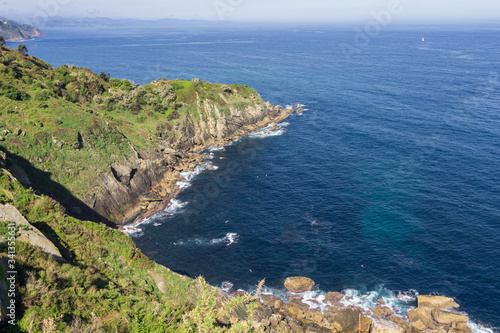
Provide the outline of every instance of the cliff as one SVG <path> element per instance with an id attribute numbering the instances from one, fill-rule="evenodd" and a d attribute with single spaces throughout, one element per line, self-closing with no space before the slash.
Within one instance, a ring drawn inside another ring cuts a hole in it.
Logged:
<path id="1" fill-rule="evenodd" d="M 39 59 L 2 47 L 0 61 L 0 104 L 2 115 L 0 126 L 0 148 L 8 154 L 14 175 L 26 185 L 55 198 L 77 217 L 123 224 L 147 208 L 153 211 L 178 192 L 177 182 L 179 173 L 194 167 L 201 159 L 197 153 L 212 145 L 221 146 L 271 122 L 283 119 L 291 112 L 264 102 L 259 94 L 248 86 L 213 84 L 195 79 L 191 81 L 163 79 L 141 86 L 126 80 L 113 79 L 103 73 L 97 75 L 88 69 L 73 67 L 53 68 Z"/>
<path id="2" fill-rule="evenodd" d="M 6 19 L 7 18 L 0 17 L 0 36 L 3 36 L 5 40 L 10 42 L 30 40 L 36 37 L 40 37 L 46 34 L 37 28 L 27 24 L 20 24 L 14 21 Z"/>
<path id="3" fill-rule="evenodd" d="M 3 332 L 333 332 L 393 333 L 447 332 L 470 333 L 467 316 L 452 310 L 459 305 L 451 299 L 437 296 L 420 296 L 406 316 L 398 316 L 381 298 L 373 309 L 364 309 L 348 303 L 349 297 L 337 292 L 305 300 L 302 293 L 311 290 L 315 284 L 311 279 L 300 277 L 288 278 L 284 285 L 290 291 L 283 300 L 271 295 L 259 295 L 263 280 L 253 296 L 239 291 L 229 296 L 209 285 L 201 278 L 194 280 L 171 271 L 147 258 L 127 235 L 102 223 L 95 223 L 76 218 L 70 214 L 107 222 L 120 222 L 157 202 L 163 202 L 178 191 L 176 184 L 180 171 L 191 169 L 203 158 L 196 153 L 211 145 L 223 145 L 271 122 L 281 120 L 292 112 L 265 103 L 255 91 L 246 86 L 213 84 L 196 80 L 158 80 L 142 87 L 125 80 L 112 79 L 104 73 L 97 75 L 86 69 L 71 67 L 54 68 L 40 60 L 1 46 L 0 71 L 0 323 Z"/>

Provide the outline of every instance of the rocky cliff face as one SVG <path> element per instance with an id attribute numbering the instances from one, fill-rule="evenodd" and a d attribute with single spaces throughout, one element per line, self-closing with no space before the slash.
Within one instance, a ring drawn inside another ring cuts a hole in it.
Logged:
<path id="1" fill-rule="evenodd" d="M 184 114 L 173 128 L 158 133 L 159 137 L 166 138 L 159 141 L 157 149 L 134 151 L 133 157 L 124 163 L 112 165 L 109 171 L 100 175 L 98 183 L 93 194 L 83 201 L 102 216 L 108 217 L 114 222 L 120 224 L 134 219 L 138 214 L 158 210 L 180 190 L 176 184 L 182 171 L 192 170 L 202 159 L 198 153 L 211 146 L 224 146 L 232 141 L 269 124 L 285 118 L 294 111 L 273 106 L 269 103 L 264 103 L 255 96 L 246 102 L 243 107 L 229 106 L 222 111 L 220 107 L 211 100 L 203 99 L 198 96 L 196 102 L 196 109 Z M 227 99 L 237 92 L 220 93 L 221 98 Z"/>
<path id="2" fill-rule="evenodd" d="M 244 85 L 228 85 L 211 83 L 199 80 L 158 80 L 142 86 L 127 80 L 114 79 L 103 73 L 97 75 L 88 69 L 69 66 L 54 68 L 37 58 L 0 46 L 0 81 L 5 82 L 0 88 L 0 100 L 2 104 L 0 128 L 0 151 L 7 153 L 7 166 L 23 184 L 56 199 L 78 218 L 122 224 L 140 213 L 160 209 L 165 202 L 180 190 L 176 185 L 180 172 L 193 169 L 202 159 L 197 153 L 210 146 L 222 146 L 257 129 L 285 118 L 292 112 L 266 103 L 256 91 Z"/>
<path id="3" fill-rule="evenodd" d="M 27 24 L 20 24 L 16 22 L 0 17 L 0 36 L 4 36 L 6 41 L 21 41 L 30 40 L 35 37 L 40 37 L 46 34 L 37 28 Z"/>

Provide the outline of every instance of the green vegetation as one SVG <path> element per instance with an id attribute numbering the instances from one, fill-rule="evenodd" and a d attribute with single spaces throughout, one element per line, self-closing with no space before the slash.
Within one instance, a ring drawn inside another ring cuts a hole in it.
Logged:
<path id="1" fill-rule="evenodd" d="M 111 163 L 122 163 L 130 159 L 135 151 L 156 149 L 163 139 L 174 140 L 184 134 L 174 132 L 183 128 L 182 124 L 188 119 L 218 118 L 213 112 L 205 109 L 205 104 L 197 101 L 204 100 L 223 112 L 228 112 L 229 108 L 241 109 L 250 103 L 263 103 L 262 98 L 251 88 L 241 85 L 210 84 L 196 79 L 192 81 L 160 79 L 144 86 L 137 85 L 130 81 L 111 78 L 109 74 L 102 73 L 98 75 L 85 68 L 66 66 L 55 68 L 39 59 L 1 46 L 0 54 L 0 145 L 15 157 L 11 160 L 28 175 L 35 189 L 46 189 L 45 193 L 52 193 L 64 202 L 66 195 L 59 195 L 60 190 L 54 184 L 62 185 L 72 195 L 80 199 L 92 194 L 100 179 L 95 176 L 109 171 Z"/>
<path id="2" fill-rule="evenodd" d="M 29 53 L 28 52 L 28 51 L 27 47 L 23 44 L 19 44 L 17 50 L 22 53 L 25 54 Z"/>
<path id="3" fill-rule="evenodd" d="M 256 92 L 247 86 L 212 84 L 198 80 L 158 80 L 141 87 L 128 80 L 115 79 L 104 73 L 98 75 L 85 68 L 65 66 L 55 68 L 35 57 L 0 46 L 0 167 L 0 200 L 0 204 L 12 204 L 59 249 L 65 261 L 57 261 L 29 243 L 16 242 L 16 264 L 19 272 L 17 310 L 18 326 L 4 325 L 2 332 L 215 332 L 227 331 L 240 332 L 253 331 L 252 316 L 256 298 L 250 295 L 230 300 L 205 283 L 203 279 L 191 280 L 155 263 L 144 255 L 127 235 L 104 225 L 76 219 L 67 215 L 64 206 L 69 197 L 85 198 L 99 182 L 99 175 L 109 171 L 112 164 L 124 162 L 143 150 L 152 151 L 162 142 L 179 138 L 185 123 L 194 119 L 216 119 L 215 109 L 223 113 L 264 102 Z M 6 243 L 0 243 L 0 257 L 5 259 L 8 251 Z M 6 223 L 1 223 L 0 235 L 6 232 Z M 6 274 L 0 264 L 0 277 Z M 21 185 L 13 175 L 26 185 Z"/>
<path id="4" fill-rule="evenodd" d="M 131 238 L 123 233 L 100 224 L 78 220 L 64 214 L 64 210 L 57 202 L 46 196 L 38 196 L 31 190 L 12 180 L 5 171 L 0 171 L 0 190 L 10 195 L 4 196 L 3 202 L 12 204 L 25 216 L 30 223 L 41 231 L 58 247 L 67 262 L 59 262 L 27 243 L 16 242 L 16 263 L 19 274 L 18 326 L 5 325 L 1 332 L 199 332 L 220 332 L 224 331 L 241 332 L 250 331 L 255 297 L 249 295 L 227 300 L 200 278 L 195 281 L 171 271 L 147 258 L 135 245 Z M 248 319 L 235 317 L 233 310 L 249 304 Z M 0 243 L 0 258 L 6 258 L 7 243 Z M 225 317 L 229 318 L 229 325 L 223 321 Z M 4 225 L 0 224 L 0 232 Z"/>

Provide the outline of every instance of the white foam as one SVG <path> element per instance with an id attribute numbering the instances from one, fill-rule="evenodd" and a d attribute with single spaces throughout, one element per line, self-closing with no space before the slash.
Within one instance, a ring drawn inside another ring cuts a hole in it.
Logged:
<path id="1" fill-rule="evenodd" d="M 225 147 L 224 146 L 220 147 L 210 146 L 212 147 L 210 147 L 206 150 L 212 153 L 213 152 L 220 151 L 224 151 L 225 149 Z"/>
<path id="2" fill-rule="evenodd" d="M 303 116 L 304 115 L 303 111 L 304 112 L 311 110 L 309 109 L 304 108 L 302 111 L 303 112 L 298 115 L 300 116 Z"/>
<path id="3" fill-rule="evenodd" d="M 138 221 L 132 224 L 123 226 L 122 230 L 131 236 L 136 237 L 140 237 L 144 235 L 143 229 L 139 226 L 153 223 L 154 226 L 158 226 L 161 225 L 161 219 L 158 218 L 162 217 L 182 213 L 184 208 L 189 202 L 183 202 L 175 198 L 174 198 L 169 201 L 169 203 L 166 208 L 161 212 L 149 218 Z"/>
<path id="4" fill-rule="evenodd" d="M 189 203 L 187 202 L 183 202 L 175 198 L 174 198 L 170 200 L 169 205 L 165 209 L 163 212 L 171 215 L 181 213 L 183 212 L 183 208 Z"/>
<path id="5" fill-rule="evenodd" d="M 138 228 L 137 225 L 131 225 L 127 226 L 123 226 L 122 228 L 122 232 L 123 231 L 132 237 L 139 237 L 143 235 L 144 235 L 142 228 Z"/>
<path id="6" fill-rule="evenodd" d="M 270 130 L 271 126 L 271 124 L 259 130 L 253 132 L 248 135 L 249 138 L 266 138 L 266 137 L 282 135 L 285 131 L 286 126 L 290 124 L 286 122 L 281 122 L 283 123 L 278 123 L 278 128 L 272 131 Z"/>
<path id="7" fill-rule="evenodd" d="M 223 291 L 227 293 L 229 293 L 232 289 L 234 285 L 232 282 L 228 281 L 223 281 L 220 287 L 220 289 Z"/>
<path id="8" fill-rule="evenodd" d="M 467 324 L 473 333 L 494 333 L 495 331 L 495 330 L 479 324 L 473 321 L 469 321 Z M 498 332 L 498 327 L 497 330 Z"/>
<path id="9" fill-rule="evenodd" d="M 204 160 L 204 163 L 198 165 L 191 171 L 185 171 L 180 173 L 181 180 L 175 183 L 178 185 L 181 190 L 190 186 L 192 181 L 194 177 L 200 174 L 204 171 L 208 169 L 215 170 L 219 169 L 219 167 L 215 165 L 209 160 Z"/>
<path id="10" fill-rule="evenodd" d="M 416 308 L 418 292 L 415 290 L 411 290 L 396 293 L 384 288 L 382 285 L 377 290 L 364 292 L 354 289 L 346 289 L 341 292 L 347 297 L 342 298 L 339 303 L 345 306 L 355 306 L 364 310 L 366 316 L 373 318 L 373 308 L 381 303 L 377 301 L 381 299 L 386 307 L 388 307 L 398 316 L 404 318 L 409 310 Z M 318 289 L 314 289 L 307 292 L 295 294 L 303 298 L 302 302 L 309 305 L 311 309 L 315 309 L 323 312 L 327 310 L 326 307 L 329 303 L 324 301 L 326 293 Z M 278 297 L 286 303 L 291 293 L 283 289 L 277 289 L 266 287 L 262 290 L 262 294 L 271 294 Z M 470 319 L 468 325 L 473 333 L 496 333 L 495 329 L 484 326 Z M 460 313 L 467 315 L 464 311 Z"/>
<path id="11" fill-rule="evenodd" d="M 239 234 L 235 233 L 227 233 L 224 237 L 211 239 L 201 238 L 196 238 L 188 239 L 187 241 L 181 240 L 172 244 L 179 246 L 185 245 L 198 246 L 209 246 L 213 245 L 226 244 L 226 246 L 230 246 L 230 245 L 238 243 L 239 238 Z"/>
<path id="12" fill-rule="evenodd" d="M 239 236 L 237 233 L 227 233 L 224 237 L 210 240 L 210 244 L 213 244 L 228 243 L 225 245 L 229 246 L 238 242 Z"/>

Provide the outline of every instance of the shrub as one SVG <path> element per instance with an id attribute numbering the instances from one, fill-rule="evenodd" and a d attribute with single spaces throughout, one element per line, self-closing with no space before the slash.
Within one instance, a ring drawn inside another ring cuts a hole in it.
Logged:
<path id="1" fill-rule="evenodd" d="M 20 90 L 13 86 L 7 85 L 0 87 L 0 96 L 4 96 L 12 100 L 22 101 L 27 100 L 29 100 L 30 96 L 26 93 Z"/>

